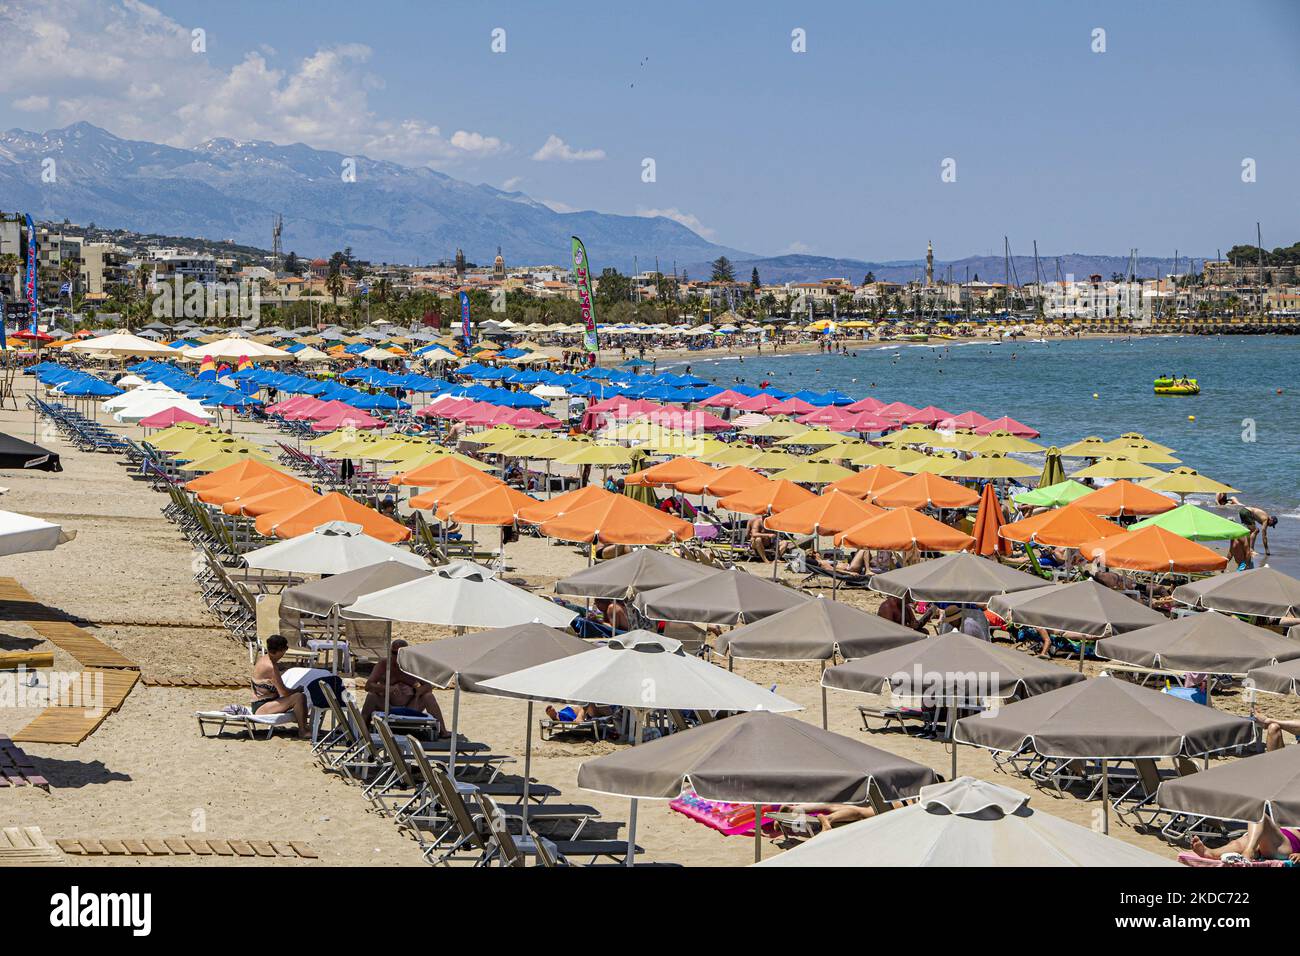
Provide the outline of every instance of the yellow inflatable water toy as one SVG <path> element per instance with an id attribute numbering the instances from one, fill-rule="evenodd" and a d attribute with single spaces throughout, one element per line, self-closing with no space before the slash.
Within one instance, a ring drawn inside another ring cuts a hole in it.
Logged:
<path id="1" fill-rule="evenodd" d="M 1177 378 L 1169 377 L 1164 377 L 1154 380 L 1154 393 L 1158 395 L 1181 396 L 1190 396 L 1199 394 L 1200 389 L 1198 379 L 1182 377 Z"/>

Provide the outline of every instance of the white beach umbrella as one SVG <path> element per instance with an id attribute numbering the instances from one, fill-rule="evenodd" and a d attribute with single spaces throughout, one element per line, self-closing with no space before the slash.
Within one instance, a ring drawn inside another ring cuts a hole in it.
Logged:
<path id="1" fill-rule="evenodd" d="M 58 525 L 36 518 L 9 511 L 0 511 L 0 557 L 32 552 L 53 550 L 59 545 L 72 540 L 77 532 L 68 532 Z"/>
<path id="2" fill-rule="evenodd" d="M 490 569 L 469 561 L 459 561 L 437 568 L 427 577 L 368 594 L 349 606 L 349 611 L 389 620 L 471 628 L 498 628 L 536 622 L 559 628 L 567 627 L 576 614 L 572 611 L 499 579 Z"/>
<path id="3" fill-rule="evenodd" d="M 124 331 L 119 331 L 102 336 L 91 338 L 64 346 L 62 350 L 102 357 L 155 356 L 165 356 L 174 357 L 177 352 L 168 346 Z"/>
<path id="4" fill-rule="evenodd" d="M 390 560 L 418 568 L 428 567 L 424 559 L 406 550 L 364 534 L 359 524 L 337 521 L 320 525 L 310 533 L 291 538 L 243 555 L 249 568 L 305 574 L 338 574 Z"/>
<path id="5" fill-rule="evenodd" d="M 183 355 L 187 358 L 201 360 L 205 358 L 236 360 L 246 357 L 255 361 L 290 361 L 294 359 L 293 354 L 272 346 L 262 344 L 252 339 L 228 337 L 214 342 L 183 350 Z"/>
<path id="6" fill-rule="evenodd" d="M 1178 866 L 1174 861 L 1027 806 L 1029 797 L 1017 791 L 967 776 L 953 781 L 922 787 L 918 803 L 823 833 L 798 847 L 757 865 L 779 867 L 1143 867 Z"/>

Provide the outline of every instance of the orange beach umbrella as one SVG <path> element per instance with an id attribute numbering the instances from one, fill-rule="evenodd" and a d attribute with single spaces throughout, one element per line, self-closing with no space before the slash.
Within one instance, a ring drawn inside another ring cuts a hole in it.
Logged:
<path id="1" fill-rule="evenodd" d="M 874 494 L 874 503 L 887 508 L 964 508 L 977 504 L 981 496 L 968 488 L 930 472 L 919 472 Z"/>
<path id="2" fill-rule="evenodd" d="M 976 542 L 975 552 L 980 555 L 988 556 L 1010 552 L 1010 543 L 1000 537 L 999 530 L 1004 524 L 1002 508 L 997 498 L 993 483 L 989 481 L 984 487 L 973 531 Z"/>
<path id="3" fill-rule="evenodd" d="M 475 471 L 452 480 L 439 482 L 428 491 L 412 496 L 408 502 L 412 508 L 435 508 L 445 503 L 475 495 L 491 488 L 504 487 L 505 483 L 497 477 Z"/>
<path id="4" fill-rule="evenodd" d="M 239 514 L 254 517 L 270 512 L 283 511 L 300 507 L 310 501 L 322 497 L 309 487 L 301 485 L 291 485 L 265 491 L 258 494 L 241 497 L 228 501 L 221 506 L 224 513 L 234 515 Z"/>
<path id="5" fill-rule="evenodd" d="M 198 492 L 225 485 L 260 475 L 272 474 L 285 475 L 286 473 L 255 458 L 248 458 L 191 480 L 185 484 L 186 489 L 193 492 Z"/>
<path id="6" fill-rule="evenodd" d="M 692 524 L 625 496 L 611 494 L 609 498 L 568 511 L 540 523 L 538 527 L 542 534 L 564 540 L 608 544 L 642 545 L 659 544 L 689 539 L 695 534 Z"/>
<path id="7" fill-rule="evenodd" d="M 430 486 L 475 474 L 482 474 L 482 471 L 452 456 L 449 455 L 440 459 L 407 472 L 396 475 L 389 480 L 391 484 L 422 486 Z"/>
<path id="8" fill-rule="evenodd" d="M 258 533 L 281 538 L 290 538 L 309 533 L 321 525 L 333 521 L 344 521 L 360 525 L 365 534 L 389 543 L 397 543 L 410 537 L 411 531 L 403 525 L 340 493 L 335 492 L 296 508 L 263 514 L 255 522 Z"/>
<path id="9" fill-rule="evenodd" d="M 307 487 L 305 482 L 295 476 L 276 472 L 271 472 L 213 487 L 197 492 L 197 496 L 201 502 L 215 505 L 222 504 L 238 499 L 288 487 Z"/>
<path id="10" fill-rule="evenodd" d="M 719 500 L 718 505 L 727 510 L 754 515 L 771 515 L 808 501 L 815 500 L 817 496 L 798 484 L 783 479 L 770 481 L 765 485 L 757 486 L 726 497 Z"/>
<path id="11" fill-rule="evenodd" d="M 646 485 L 650 486 L 665 485 L 674 485 L 679 481 L 711 475 L 715 472 L 714 468 L 695 459 L 682 456 L 660 463 L 630 474 L 624 480 L 624 485 Z"/>
<path id="12" fill-rule="evenodd" d="M 612 493 L 597 485 L 587 485 L 526 507 L 519 513 L 520 520 L 536 525 L 557 516 L 594 503 L 601 502 L 614 497 L 626 497 Z"/>
<path id="13" fill-rule="evenodd" d="M 800 534 L 833 535 L 885 513 L 883 509 L 843 492 L 831 491 L 794 506 L 766 519 L 765 526 L 771 530 Z"/>
<path id="14" fill-rule="evenodd" d="M 974 538 L 913 509 L 899 507 L 867 520 L 835 536 L 834 543 L 873 550 L 912 550 L 952 552 L 971 550 L 976 542 Z"/>
<path id="15" fill-rule="evenodd" d="M 1160 493 L 1127 480 L 1119 480 L 1105 487 L 1074 500 L 1071 504 L 1096 514 L 1110 517 L 1121 516 L 1145 516 L 1159 514 L 1172 510 L 1177 506 L 1176 502 Z"/>
<path id="16" fill-rule="evenodd" d="M 1077 548 L 1084 543 L 1122 532 L 1123 528 L 1116 524 L 1072 504 L 1003 526 L 1000 532 L 1001 536 L 1009 540 L 1024 543 L 1033 543 L 1058 547 Z"/>
<path id="17" fill-rule="evenodd" d="M 465 524 L 507 526 L 514 524 L 521 509 L 537 504 L 537 500 L 504 484 L 500 484 L 466 496 L 450 499 L 437 510 L 438 517 L 444 520 L 450 519 Z"/>
<path id="18" fill-rule="evenodd" d="M 713 471 L 680 481 L 675 483 L 676 490 L 685 494 L 708 494 L 719 498 L 731 495 L 769 483 L 769 479 L 755 471 L 743 466 L 735 465 Z"/>
<path id="19" fill-rule="evenodd" d="M 1084 556 L 1090 559 L 1100 558 L 1107 567 L 1128 570 L 1159 572 L 1206 572 L 1222 570 L 1227 564 L 1226 556 L 1156 525 L 1152 525 L 1139 530 L 1124 532 L 1082 544 L 1079 549 Z"/>
<path id="20" fill-rule="evenodd" d="M 862 498 L 870 498 L 873 494 L 881 491 L 906 479 L 908 476 L 885 465 L 876 465 L 864 469 L 851 476 L 831 483 L 827 488 L 850 494 Z"/>

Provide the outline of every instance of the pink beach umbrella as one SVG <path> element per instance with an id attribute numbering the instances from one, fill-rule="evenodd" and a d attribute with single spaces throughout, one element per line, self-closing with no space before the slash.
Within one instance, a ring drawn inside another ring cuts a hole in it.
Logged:
<path id="1" fill-rule="evenodd" d="M 974 429 L 977 434 L 986 435 L 998 431 L 1005 431 L 1015 436 L 1027 438 L 1036 438 L 1040 436 L 1040 432 L 1007 416 L 1003 416 L 995 420 L 986 422 Z"/>
<path id="2" fill-rule="evenodd" d="M 989 419 L 978 412 L 970 410 L 963 413 L 945 419 L 939 422 L 938 426 L 941 430 L 950 431 L 960 429 L 975 429 L 987 423 Z"/>
<path id="3" fill-rule="evenodd" d="M 917 424 L 932 428 L 939 422 L 950 417 L 950 413 L 933 405 L 927 406 L 901 418 L 899 423 L 904 425 Z"/>

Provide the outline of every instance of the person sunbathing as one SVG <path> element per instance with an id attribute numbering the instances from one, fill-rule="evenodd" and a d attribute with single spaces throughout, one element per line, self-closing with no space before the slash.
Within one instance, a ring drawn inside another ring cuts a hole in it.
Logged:
<path id="1" fill-rule="evenodd" d="M 570 704 L 558 709 L 553 705 L 549 705 L 544 709 L 550 720 L 579 723 L 606 717 L 613 715 L 613 708 L 605 705 L 593 704 Z"/>
<path id="2" fill-rule="evenodd" d="M 811 803 L 809 804 L 793 804 L 780 808 L 784 812 L 799 814 L 802 818 L 801 825 L 796 828 L 806 834 L 803 838 L 812 837 L 837 827 L 871 818 L 878 814 L 872 805 L 856 805 L 840 803 Z"/>
<path id="3" fill-rule="evenodd" d="M 366 696 L 362 709 L 362 720 L 366 727 L 370 726 L 371 715 L 384 708 L 386 691 L 389 705 L 388 714 L 395 716 L 431 716 L 437 720 L 439 738 L 447 738 L 451 735 L 445 728 L 445 722 L 438 703 L 431 686 L 402 671 L 397 662 L 399 649 L 409 644 L 401 639 L 392 641 L 390 660 L 378 662 L 372 669 L 365 684 Z"/>
<path id="4" fill-rule="evenodd" d="M 823 556 L 817 552 L 810 552 L 808 558 L 810 562 L 824 569 L 843 574 L 859 575 L 868 573 L 872 570 L 869 561 L 870 553 L 864 549 L 858 549 L 847 562 L 837 562 Z"/>
<path id="5" fill-rule="evenodd" d="M 303 739 L 310 737 L 310 726 L 307 717 L 306 697 L 302 691 L 291 691 L 284 684 L 277 664 L 288 650 L 288 640 L 281 635 L 276 634 L 266 638 L 266 654 L 259 656 L 253 667 L 251 682 L 254 699 L 250 705 L 251 712 L 255 715 L 270 715 L 292 711 L 298 726 L 298 738 Z"/>
<path id="6" fill-rule="evenodd" d="M 1285 745 L 1284 734 L 1289 733 L 1300 738 L 1300 720 L 1289 720 L 1265 718 L 1255 714 L 1252 719 L 1264 727 L 1264 734 L 1267 751 L 1281 750 Z"/>
<path id="7" fill-rule="evenodd" d="M 1218 860 L 1229 854 L 1239 854 L 1247 860 L 1284 860 L 1300 865 L 1300 835 L 1293 828 L 1280 828 L 1270 817 L 1264 817 L 1261 821 L 1250 824 L 1245 835 L 1213 850 L 1207 847 L 1199 837 L 1193 837 L 1190 843 L 1192 851 L 1202 857 Z"/>

